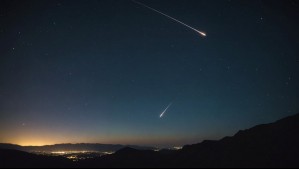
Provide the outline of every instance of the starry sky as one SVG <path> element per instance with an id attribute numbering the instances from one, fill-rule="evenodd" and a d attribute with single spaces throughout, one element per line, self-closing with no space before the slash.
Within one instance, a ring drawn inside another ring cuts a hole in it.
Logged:
<path id="1" fill-rule="evenodd" d="M 175 146 L 201 142 L 206 139 L 218 139 L 261 123 L 268 123 L 299 112 L 299 24 L 298 1 L 284 0 L 278 1 L 246 0 L 242 1 L 226 0 L 176 0 L 141 0 L 139 1 L 182 21 L 199 30 L 207 33 L 207 37 L 203 37 L 186 27 L 129 0 L 90 0 L 86 1 L 36 0 L 0 0 L 0 142 L 24 145 L 40 145 L 62 143 L 102 143 L 165 146 Z M 172 104 L 161 119 L 159 115 L 171 102 Z"/>

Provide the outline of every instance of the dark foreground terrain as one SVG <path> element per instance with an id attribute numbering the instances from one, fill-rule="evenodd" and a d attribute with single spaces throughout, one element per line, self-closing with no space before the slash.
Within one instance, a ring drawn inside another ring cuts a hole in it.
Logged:
<path id="1" fill-rule="evenodd" d="M 80 167 L 299 167 L 299 114 L 283 119 L 271 124 L 259 125 L 247 130 L 240 131 L 235 135 L 231 137 L 226 137 L 218 141 L 207 141 L 197 144 L 185 146 L 182 150 L 175 151 L 173 150 L 162 150 L 158 152 L 151 150 L 139 150 L 131 148 L 124 148 L 111 155 L 106 155 L 99 158 L 83 160 L 78 162 L 74 162 L 62 157 L 53 157 L 37 155 L 32 154 L 16 150 L 0 149 L 0 168 L 9 167 L 71 167 L 75 168 Z"/>

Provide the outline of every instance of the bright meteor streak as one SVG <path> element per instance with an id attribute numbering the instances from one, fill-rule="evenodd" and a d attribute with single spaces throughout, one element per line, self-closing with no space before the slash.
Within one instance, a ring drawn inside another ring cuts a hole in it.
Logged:
<path id="1" fill-rule="evenodd" d="M 161 119 L 171 105 L 173 104 L 171 102 L 161 114 L 160 113 L 160 117 Z"/>
<path id="2" fill-rule="evenodd" d="M 164 16 L 177 22 L 178 23 L 179 23 L 198 33 L 202 36 L 205 37 L 207 36 L 205 32 L 200 31 L 182 22 L 168 15 L 153 8 L 149 6 L 147 6 L 147 5 L 137 1 L 133 0 L 131 1 L 133 2 L 140 5 L 145 7 Z"/>

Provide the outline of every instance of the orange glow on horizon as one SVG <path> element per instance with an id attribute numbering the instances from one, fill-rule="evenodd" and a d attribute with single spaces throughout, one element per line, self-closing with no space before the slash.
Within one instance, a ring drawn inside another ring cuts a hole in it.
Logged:
<path id="1" fill-rule="evenodd" d="M 0 142 L 7 143 L 16 144 L 22 146 L 41 146 L 59 144 L 73 144 L 88 143 L 92 144 L 96 143 L 103 144 L 115 144 L 130 145 L 153 146 L 158 146 L 170 145 L 168 146 L 177 145 L 182 145 L 186 142 L 187 138 L 179 138 L 175 135 L 151 135 L 147 136 L 141 135 L 128 135 L 118 134 L 104 137 L 100 134 L 95 134 L 91 137 L 87 135 L 77 135 L 74 133 L 59 133 L 55 132 L 53 133 L 46 131 L 33 132 L 31 131 L 28 132 L 22 131 L 19 132 L 9 133 L 6 138 L 2 138 Z M 189 138 L 192 139 L 194 138 Z"/>
<path id="2" fill-rule="evenodd" d="M 91 144 L 98 144 L 96 143 L 103 144 L 114 144 L 131 145 L 135 145 L 148 146 L 146 145 L 154 146 L 158 146 L 164 143 L 169 143 L 173 139 L 169 138 L 165 139 L 166 138 L 159 140 L 161 139 L 139 138 L 130 138 L 132 139 L 126 138 L 113 140 L 93 141 L 87 141 L 89 140 L 83 141 L 73 141 L 69 140 L 69 141 L 56 140 L 54 141 L 34 139 L 35 138 L 30 138 L 29 140 L 25 139 L 14 141 L 7 142 L 9 143 L 16 144 L 22 146 L 42 146 L 60 144 L 78 144 L 82 143 Z"/>

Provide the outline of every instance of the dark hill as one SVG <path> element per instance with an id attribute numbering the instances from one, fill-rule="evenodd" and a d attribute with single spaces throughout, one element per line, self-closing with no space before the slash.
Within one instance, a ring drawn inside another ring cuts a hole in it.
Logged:
<path id="1" fill-rule="evenodd" d="M 226 137 L 219 141 L 205 141 L 199 144 L 184 147 L 181 151 L 179 156 L 182 158 L 182 165 L 195 166 L 228 167 L 292 167 L 299 166 L 298 159 L 299 161 L 299 114 L 286 118 L 270 124 L 259 125 L 250 129 L 241 131 L 232 137 Z"/>
<path id="2" fill-rule="evenodd" d="M 32 154 L 29 153 L 16 150 L 10 150 L 0 149 L 0 168 L 51 168 L 58 168 L 73 167 L 74 164 L 69 160 L 65 158 L 61 157 L 51 157 L 38 155 Z"/>

